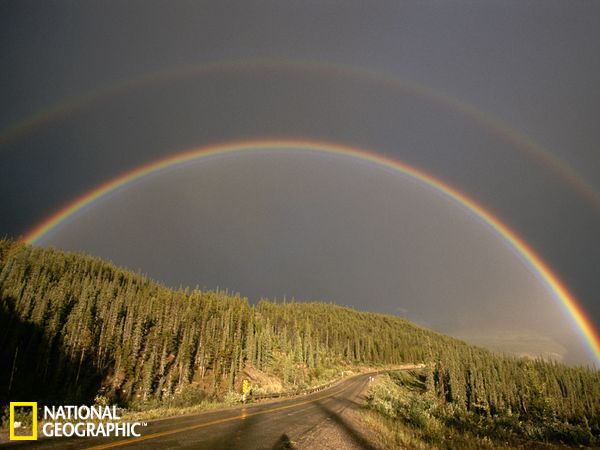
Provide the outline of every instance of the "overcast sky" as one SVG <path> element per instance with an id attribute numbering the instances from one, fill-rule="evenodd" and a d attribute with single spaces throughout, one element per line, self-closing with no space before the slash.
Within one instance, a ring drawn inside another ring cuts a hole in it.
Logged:
<path id="1" fill-rule="evenodd" d="M 17 237 L 65 204 L 99 184 L 137 166 L 184 149 L 246 138 L 281 137 L 320 140 L 366 148 L 425 170 L 477 200 L 518 233 L 559 275 L 596 325 L 600 324 L 600 210 L 597 202 L 600 185 L 600 30 L 600 4 L 596 2 L 184 2 L 4 2 L 0 4 L 0 222 L 0 234 Z M 531 336 L 569 362 L 590 362 L 572 325 L 534 274 L 486 225 L 458 205 L 407 178 L 349 158 L 307 155 L 298 150 L 286 156 L 266 152 L 199 162 L 151 177 L 96 204 L 47 236 L 41 243 L 98 255 L 172 285 L 230 288 L 255 301 L 259 296 L 316 299 L 398 314 L 439 330 L 476 339 Z M 533 155 L 514 131 L 536 143 L 543 157 Z"/>

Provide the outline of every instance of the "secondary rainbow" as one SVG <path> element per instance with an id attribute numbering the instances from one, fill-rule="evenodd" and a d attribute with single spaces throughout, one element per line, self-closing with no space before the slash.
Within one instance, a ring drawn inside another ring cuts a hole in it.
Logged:
<path id="1" fill-rule="evenodd" d="M 166 82 L 174 82 L 198 76 L 205 76 L 244 70 L 263 70 L 267 71 L 284 70 L 301 73 L 308 72 L 321 73 L 337 77 L 345 77 L 350 76 L 379 84 L 403 95 L 411 95 L 459 114 L 470 120 L 475 124 L 503 139 L 513 147 L 528 155 L 568 183 L 587 199 L 595 209 L 600 209 L 600 194 L 595 187 L 565 161 L 558 158 L 525 134 L 496 117 L 477 108 L 473 105 L 447 94 L 413 81 L 401 79 L 381 71 L 375 71 L 369 68 L 319 61 L 285 60 L 253 58 L 230 61 L 216 61 L 171 68 L 120 81 L 104 87 L 100 87 L 83 94 L 68 98 L 36 113 L 0 131 L 0 147 L 21 137 L 37 127 L 77 111 L 96 102 L 139 89 Z"/>
<path id="2" fill-rule="evenodd" d="M 348 156 L 389 168 L 415 179 L 440 192 L 472 212 L 499 234 L 504 240 L 516 250 L 545 283 L 568 315 L 575 323 L 587 345 L 592 352 L 598 364 L 600 364 L 600 339 L 593 325 L 575 299 L 558 277 L 542 259 L 513 231 L 500 220 L 475 201 L 444 182 L 423 171 L 393 159 L 365 150 L 336 144 L 303 140 L 289 140 L 268 139 L 242 141 L 187 150 L 144 165 L 123 174 L 99 186 L 70 203 L 35 227 L 24 237 L 24 241 L 30 244 L 38 242 L 42 237 L 65 221 L 74 214 L 110 193 L 135 181 L 165 169 L 210 156 L 269 150 L 280 152 L 295 150 L 317 153 Z"/>

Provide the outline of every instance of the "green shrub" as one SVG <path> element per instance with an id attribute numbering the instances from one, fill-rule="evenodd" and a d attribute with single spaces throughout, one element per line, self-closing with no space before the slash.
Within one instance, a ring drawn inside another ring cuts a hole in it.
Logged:
<path id="1" fill-rule="evenodd" d="M 173 399 L 170 403 L 171 406 L 178 407 L 182 407 L 193 406 L 199 404 L 208 399 L 209 395 L 204 390 L 192 385 L 188 385 L 183 387 L 180 391 L 175 394 Z"/>

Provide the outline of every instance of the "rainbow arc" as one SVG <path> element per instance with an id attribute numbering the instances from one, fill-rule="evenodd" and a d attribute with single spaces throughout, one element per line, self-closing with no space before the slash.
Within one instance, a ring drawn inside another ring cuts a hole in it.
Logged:
<path id="1" fill-rule="evenodd" d="M 366 150 L 329 143 L 304 140 L 265 139 L 236 142 L 187 150 L 141 166 L 98 186 L 70 203 L 33 228 L 24 238 L 27 243 L 32 244 L 38 243 L 41 239 L 82 209 L 90 206 L 99 201 L 108 194 L 152 174 L 190 162 L 217 155 L 236 154 L 268 150 L 275 152 L 298 150 L 315 153 L 346 156 L 373 163 L 380 167 L 387 168 L 410 177 L 432 188 L 473 213 L 485 223 L 517 252 L 549 289 L 562 306 L 566 314 L 573 320 L 598 363 L 600 364 L 600 339 L 594 327 L 575 298 L 552 270 L 528 244 L 498 218 L 480 204 L 446 183 L 423 171 L 393 159 Z"/>

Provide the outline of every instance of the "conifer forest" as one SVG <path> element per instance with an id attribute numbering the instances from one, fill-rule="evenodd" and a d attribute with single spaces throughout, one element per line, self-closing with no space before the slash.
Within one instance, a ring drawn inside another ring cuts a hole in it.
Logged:
<path id="1" fill-rule="evenodd" d="M 427 366 L 416 376 L 421 391 L 456 417 L 469 417 L 470 423 L 500 420 L 536 426 L 536 439 L 593 445 L 600 443 L 600 372 L 592 368 L 574 368 L 558 363 L 500 355 L 426 329 L 398 317 L 365 312 L 327 303 L 275 302 L 263 299 L 254 305 L 240 295 L 224 291 L 202 291 L 198 289 L 169 289 L 138 273 L 123 270 L 101 259 L 4 240 L 0 242 L 0 350 L 3 363 L 0 371 L 1 405 L 15 398 L 35 398 L 44 403 L 91 402 L 100 395 L 120 407 L 153 405 L 194 391 L 199 397 L 218 399 L 240 390 L 243 371 L 250 368 L 278 378 L 285 389 L 306 388 L 354 366 L 380 367 L 422 362 Z"/>

